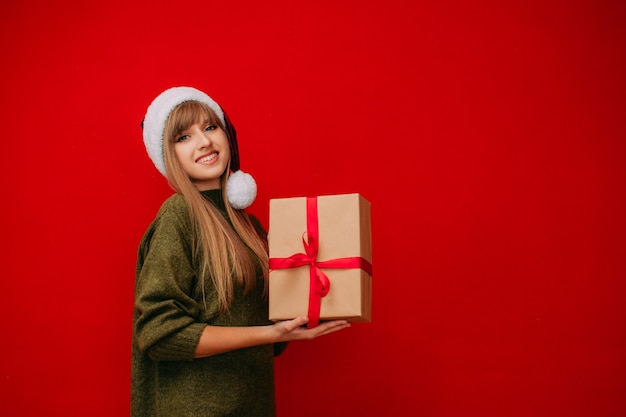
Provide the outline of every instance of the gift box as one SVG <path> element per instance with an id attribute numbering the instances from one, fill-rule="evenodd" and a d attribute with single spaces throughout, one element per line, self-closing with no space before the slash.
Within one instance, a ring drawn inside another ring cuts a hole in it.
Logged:
<path id="1" fill-rule="evenodd" d="M 269 318 L 274 321 L 292 319 L 300 315 L 309 315 L 309 327 L 315 327 L 320 320 L 346 319 L 350 321 L 371 322 L 372 279 L 371 274 L 371 230 L 370 203 L 359 194 L 337 195 L 271 199 L 269 215 L 269 251 L 270 261 L 269 284 Z"/>

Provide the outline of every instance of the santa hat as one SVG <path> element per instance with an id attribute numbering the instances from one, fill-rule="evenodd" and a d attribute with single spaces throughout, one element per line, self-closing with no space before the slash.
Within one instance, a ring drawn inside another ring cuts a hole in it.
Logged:
<path id="1" fill-rule="evenodd" d="M 257 189 L 254 179 L 248 174 L 240 170 L 240 162 L 236 134 L 236 130 L 223 110 L 213 99 L 201 91 L 191 87 L 175 87 L 164 91 L 154 99 L 148 108 L 142 125 L 144 143 L 149 156 L 158 170 L 166 177 L 166 172 L 163 151 L 163 137 L 165 124 L 172 110 L 183 102 L 192 101 L 197 101 L 205 104 L 214 111 L 222 123 L 230 145 L 230 167 L 233 172 L 229 177 L 226 188 L 227 197 L 232 207 L 236 209 L 244 209 L 251 205 L 256 197 Z"/>

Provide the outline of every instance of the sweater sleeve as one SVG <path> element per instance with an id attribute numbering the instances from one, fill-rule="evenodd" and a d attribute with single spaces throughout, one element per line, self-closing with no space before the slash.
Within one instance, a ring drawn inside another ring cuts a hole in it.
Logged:
<path id="1" fill-rule="evenodd" d="M 134 331 L 137 343 L 141 351 L 146 352 L 150 358 L 157 361 L 180 360 L 191 361 L 201 334 L 207 323 L 198 322 L 202 307 L 194 296 L 194 289 L 196 285 L 196 278 L 191 257 L 190 227 L 186 208 L 171 204 L 164 206 L 144 237 L 140 246 L 135 291 L 135 316 Z"/>

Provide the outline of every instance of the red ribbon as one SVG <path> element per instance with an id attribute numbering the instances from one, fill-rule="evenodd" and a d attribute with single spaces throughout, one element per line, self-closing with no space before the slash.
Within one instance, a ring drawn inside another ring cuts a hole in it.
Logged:
<path id="1" fill-rule="evenodd" d="M 306 230 L 306 240 L 303 233 L 302 239 L 305 253 L 297 253 L 287 258 L 269 258 L 269 270 L 292 268 L 308 265 L 310 266 L 310 278 L 308 312 L 309 321 L 307 327 L 310 328 L 316 327 L 319 323 L 321 304 L 321 298 L 328 294 L 330 287 L 330 282 L 327 276 L 320 268 L 359 268 L 371 275 L 372 271 L 371 263 L 361 257 L 352 257 L 340 258 L 324 261 L 317 261 L 319 235 L 318 222 L 317 197 L 307 197 L 306 202 L 307 232 Z"/>

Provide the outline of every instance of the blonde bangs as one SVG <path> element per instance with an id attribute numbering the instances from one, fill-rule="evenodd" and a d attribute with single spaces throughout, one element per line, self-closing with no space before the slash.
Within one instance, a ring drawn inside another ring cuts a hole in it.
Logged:
<path id="1" fill-rule="evenodd" d="M 188 101 L 182 103 L 173 109 L 167 120 L 164 131 L 164 140 L 170 142 L 174 142 L 182 132 L 188 129 L 194 124 L 207 122 L 218 126 L 223 129 L 224 127 L 220 119 L 208 105 L 197 101 Z"/>

